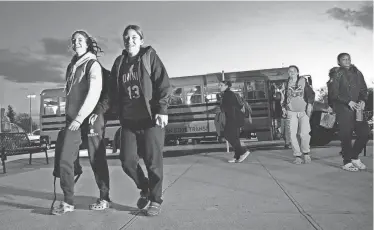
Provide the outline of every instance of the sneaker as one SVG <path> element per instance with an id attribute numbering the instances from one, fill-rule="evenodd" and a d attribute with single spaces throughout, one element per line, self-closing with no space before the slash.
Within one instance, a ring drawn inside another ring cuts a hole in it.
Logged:
<path id="1" fill-rule="evenodd" d="M 361 170 L 365 170 L 366 168 L 366 166 L 362 163 L 360 159 L 356 159 L 358 160 L 352 160 L 352 164 L 356 167 Z"/>
<path id="2" fill-rule="evenodd" d="M 97 199 L 97 202 L 93 204 L 90 204 L 89 207 L 90 210 L 104 210 L 109 208 L 110 206 L 110 202 L 107 201 L 102 199 Z"/>
<path id="3" fill-rule="evenodd" d="M 248 149 L 243 155 L 242 154 L 238 160 L 237 159 L 238 163 L 244 162 L 243 161 L 249 156 L 250 152 Z"/>
<path id="4" fill-rule="evenodd" d="M 228 160 L 228 163 L 237 163 L 239 161 L 235 158 Z"/>
<path id="5" fill-rule="evenodd" d="M 73 205 L 69 205 L 68 203 L 61 201 L 59 206 L 56 208 L 57 207 L 53 207 L 52 211 L 51 209 L 51 214 L 54 215 L 60 215 L 64 214 L 68 212 L 72 212 L 74 211 L 74 207 Z"/>
<path id="6" fill-rule="evenodd" d="M 295 161 L 292 163 L 299 165 L 303 163 L 302 159 L 300 158 L 302 157 L 296 157 Z"/>
<path id="7" fill-rule="evenodd" d="M 148 198 L 148 194 L 149 193 L 141 191 L 143 192 L 140 192 L 140 197 L 137 202 L 137 207 L 140 209 L 144 209 L 148 207 L 150 203 L 149 196 Z"/>
<path id="8" fill-rule="evenodd" d="M 160 214 L 161 210 L 161 204 L 155 202 L 151 202 L 148 208 L 146 213 L 148 217 L 149 216 L 156 216 Z"/>
<path id="9" fill-rule="evenodd" d="M 310 155 L 306 154 L 304 156 L 304 163 L 306 164 L 311 163 L 311 159 Z"/>
<path id="10" fill-rule="evenodd" d="M 286 149 L 290 149 L 290 148 L 289 144 L 285 144 L 284 148 Z"/>
<path id="11" fill-rule="evenodd" d="M 355 172 L 359 170 L 357 167 L 355 167 L 352 163 L 349 163 L 345 164 L 343 167 L 342 165 L 342 169 L 346 170 L 347 171 Z"/>

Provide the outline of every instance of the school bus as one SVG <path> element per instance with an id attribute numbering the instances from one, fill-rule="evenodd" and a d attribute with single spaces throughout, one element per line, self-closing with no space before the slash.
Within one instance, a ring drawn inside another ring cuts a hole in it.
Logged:
<path id="1" fill-rule="evenodd" d="M 40 135 L 41 142 L 46 143 L 48 145 L 52 145 L 56 143 L 58 132 L 65 127 L 66 124 L 65 115 L 66 93 L 63 88 L 56 88 L 52 89 L 46 89 L 41 92 L 40 97 L 41 101 L 40 106 L 40 128 L 41 132 Z M 106 124 L 105 137 L 108 143 L 114 140 L 114 136 L 120 125 L 118 120 L 114 119 L 112 120 L 108 120 Z"/>
<path id="2" fill-rule="evenodd" d="M 247 71 L 222 73 L 220 72 L 202 75 L 178 77 L 170 79 L 173 89 L 168 108 L 169 122 L 165 129 L 166 132 L 165 139 L 166 144 L 171 143 L 180 143 L 184 141 L 191 141 L 198 144 L 201 140 L 220 140 L 215 127 L 214 120 L 216 115 L 219 110 L 221 93 L 218 86 L 219 82 L 223 80 L 230 80 L 232 83 L 232 90 L 240 95 L 248 102 L 252 109 L 252 124 L 246 124 L 242 130 L 241 137 L 246 138 L 256 137 L 258 141 L 269 141 L 279 139 L 279 131 L 280 107 L 279 99 L 275 96 L 277 91 L 283 87 L 288 78 L 288 68 L 275 68 L 271 69 L 266 69 Z M 58 131 L 65 126 L 65 93 L 63 88 L 47 89 L 41 92 L 40 122 L 41 126 L 41 138 L 45 142 L 53 144 L 56 140 Z M 120 122 L 114 115 L 108 115 L 109 118 L 106 125 L 105 138 L 107 142 L 112 145 L 115 151 L 119 145 Z"/>

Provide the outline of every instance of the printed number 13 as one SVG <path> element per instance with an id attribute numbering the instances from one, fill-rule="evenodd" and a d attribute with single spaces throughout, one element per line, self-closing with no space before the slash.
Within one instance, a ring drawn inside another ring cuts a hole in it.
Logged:
<path id="1" fill-rule="evenodd" d="M 132 86 L 133 87 L 129 86 L 128 89 L 130 99 L 136 99 L 140 97 L 139 87 L 136 85 Z"/>

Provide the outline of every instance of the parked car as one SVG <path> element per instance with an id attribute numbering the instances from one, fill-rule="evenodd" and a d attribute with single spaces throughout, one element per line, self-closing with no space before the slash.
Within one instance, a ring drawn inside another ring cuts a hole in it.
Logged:
<path id="1" fill-rule="evenodd" d="M 40 129 L 38 129 L 32 132 L 33 133 L 28 133 L 28 137 L 30 141 L 33 145 L 39 145 L 40 143 Z"/>
<path id="2" fill-rule="evenodd" d="M 40 136 L 40 129 L 38 129 L 34 131 L 30 134 L 29 132 L 28 137 L 32 145 L 37 145 L 37 146 L 41 145 Z M 50 149 L 50 144 L 47 144 L 47 149 Z"/>

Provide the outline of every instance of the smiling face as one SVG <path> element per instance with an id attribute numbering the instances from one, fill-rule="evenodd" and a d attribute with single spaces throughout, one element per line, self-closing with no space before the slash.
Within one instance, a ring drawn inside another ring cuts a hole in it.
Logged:
<path id="1" fill-rule="evenodd" d="M 123 37 L 125 49 L 131 56 L 133 56 L 137 55 L 140 49 L 141 45 L 143 45 L 144 41 L 142 37 L 134 30 L 133 29 L 129 29 L 128 31 L 127 29 L 127 33 L 125 33 Z"/>
<path id="2" fill-rule="evenodd" d="M 296 79 L 298 75 L 298 70 L 294 67 L 290 67 L 288 70 L 288 74 L 292 79 Z"/>
<path id="3" fill-rule="evenodd" d="M 72 40 L 73 50 L 78 54 L 76 55 L 80 56 L 87 52 L 88 46 L 86 37 L 79 33 L 77 33 L 73 36 Z"/>

